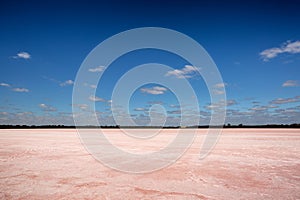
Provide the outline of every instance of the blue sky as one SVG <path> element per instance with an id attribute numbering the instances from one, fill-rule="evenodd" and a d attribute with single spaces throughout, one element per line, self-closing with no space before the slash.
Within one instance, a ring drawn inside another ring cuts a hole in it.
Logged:
<path id="1" fill-rule="evenodd" d="M 72 111 L 72 89 L 78 69 L 88 53 L 101 42 L 113 35 L 126 30 L 141 27 L 162 27 L 172 29 L 186 34 L 202 45 L 210 55 L 218 67 L 224 81 L 223 85 L 216 85 L 216 90 L 225 87 L 227 98 L 227 114 L 226 123 L 237 124 L 241 123 L 245 124 L 300 123 L 300 81 L 299 76 L 300 68 L 300 12 L 299 14 L 300 2 L 294 1 L 252 1 L 240 3 L 236 1 L 220 2 L 214 1 L 204 2 L 192 1 L 187 3 L 183 1 L 175 1 L 171 3 L 155 1 L 62 1 L 1 1 L 0 6 L 0 23 L 1 27 L 0 42 L 0 124 L 73 124 Z M 201 124 L 208 124 L 211 110 L 216 104 L 212 105 L 204 83 L 199 75 L 191 74 L 193 70 L 188 70 L 189 62 L 170 53 L 157 50 L 146 50 L 133 52 L 116 60 L 107 72 L 102 85 L 93 98 L 89 98 L 91 103 L 95 103 L 101 124 L 113 124 L 110 108 L 111 93 L 115 83 L 124 73 L 137 65 L 152 62 L 162 63 L 174 68 L 173 78 L 185 76 L 196 92 L 199 99 L 201 115 Z M 149 123 L 148 109 L 155 103 L 163 106 L 169 118 L 168 124 L 177 124 L 179 109 L 177 100 L 171 92 L 158 85 L 143 85 L 133 95 L 130 102 L 130 114 L 139 125 Z M 89 110 L 89 105 L 75 105 L 83 111 Z M 95 87 L 87 82 L 85 87 Z M 94 69 L 96 75 L 102 69 Z"/>

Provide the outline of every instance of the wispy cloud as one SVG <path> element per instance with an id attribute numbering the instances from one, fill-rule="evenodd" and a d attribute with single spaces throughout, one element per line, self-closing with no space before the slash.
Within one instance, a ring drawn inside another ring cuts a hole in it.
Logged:
<path id="1" fill-rule="evenodd" d="M 48 80 L 57 84 L 62 87 L 67 86 L 73 85 L 74 83 L 74 81 L 72 80 L 61 81 L 54 78 L 52 78 L 45 76 L 41 76 L 45 79 Z"/>
<path id="2" fill-rule="evenodd" d="M 73 85 L 74 83 L 75 82 L 71 80 L 67 80 L 63 82 L 62 82 L 58 85 L 63 86 Z"/>
<path id="3" fill-rule="evenodd" d="M 285 81 L 282 85 L 282 87 L 295 87 L 299 86 L 299 85 L 298 81 L 294 80 L 289 80 Z"/>
<path id="4" fill-rule="evenodd" d="M 95 68 L 89 68 L 88 71 L 91 72 L 95 73 L 96 72 L 100 72 L 104 71 L 105 67 L 103 66 L 99 66 Z"/>
<path id="5" fill-rule="evenodd" d="M 27 52 L 19 52 L 19 54 L 18 52 L 16 56 L 13 56 L 13 58 L 17 59 L 21 58 L 22 59 L 26 59 L 26 60 L 31 58 L 31 55 Z"/>
<path id="6" fill-rule="evenodd" d="M 29 92 L 29 89 L 23 88 L 13 88 L 12 90 L 16 92 Z"/>
<path id="7" fill-rule="evenodd" d="M 216 103 L 210 104 L 204 107 L 207 109 L 210 110 L 214 109 L 218 109 L 223 108 L 229 106 L 235 105 L 238 103 L 234 100 L 232 99 L 230 100 L 223 101 L 225 100 L 223 100 Z"/>
<path id="8" fill-rule="evenodd" d="M 271 101 L 270 100 L 270 104 L 285 104 L 289 103 L 300 102 L 300 96 L 294 96 L 296 97 L 288 98 L 278 98 Z"/>
<path id="9" fill-rule="evenodd" d="M 213 94 L 217 95 L 221 95 L 225 93 L 225 89 L 224 91 L 225 86 L 229 85 L 226 83 L 217 83 L 219 84 L 215 84 L 213 87 L 213 91 L 212 89 Z"/>
<path id="10" fill-rule="evenodd" d="M 170 110 L 172 111 L 167 111 L 167 113 L 172 115 L 173 114 L 181 114 L 181 110 Z"/>
<path id="11" fill-rule="evenodd" d="M 41 104 L 39 104 L 39 106 L 43 111 L 48 112 L 53 112 L 57 111 L 57 109 L 49 105 L 47 105 L 43 103 Z"/>
<path id="12" fill-rule="evenodd" d="M 5 87 L 11 87 L 11 85 L 6 83 L 0 83 L 0 86 Z"/>
<path id="13" fill-rule="evenodd" d="M 29 89 L 25 88 L 12 88 L 10 87 L 12 87 L 10 84 L 6 83 L 0 83 L 0 86 L 4 87 L 9 88 L 13 91 L 16 92 L 29 92 Z"/>
<path id="14" fill-rule="evenodd" d="M 270 107 L 266 106 L 255 106 L 251 108 L 248 110 L 255 111 L 264 111 L 268 109 Z"/>
<path id="15" fill-rule="evenodd" d="M 213 89 L 212 92 L 214 95 L 221 95 L 225 93 L 225 91 L 223 90 Z"/>
<path id="16" fill-rule="evenodd" d="M 280 54 L 286 53 L 293 54 L 300 53 L 300 41 L 290 42 L 292 41 L 288 41 L 281 45 L 281 47 L 276 47 L 268 49 L 265 50 L 260 53 L 261 58 L 265 61 L 269 61 L 271 59 L 276 57 Z"/>
<path id="17" fill-rule="evenodd" d="M 185 78 L 191 78 L 198 72 L 199 68 L 189 65 L 185 65 L 185 67 L 181 69 L 177 69 L 173 70 L 167 72 L 165 76 L 176 76 L 174 77 L 182 79 Z"/>
<path id="18" fill-rule="evenodd" d="M 106 100 L 102 98 L 92 95 L 89 97 L 90 102 L 91 101 L 98 102 L 106 102 Z"/>
<path id="19" fill-rule="evenodd" d="M 170 104 L 169 107 L 174 108 L 180 108 L 180 105 L 176 104 Z"/>
<path id="20" fill-rule="evenodd" d="M 164 94 L 167 90 L 167 88 L 158 86 L 154 86 L 156 87 L 148 88 L 141 88 L 140 90 L 141 92 L 150 94 L 157 95 Z"/>
<path id="21" fill-rule="evenodd" d="M 163 104 L 165 103 L 162 101 L 148 101 L 147 103 L 151 105 L 156 104 L 164 105 Z"/>

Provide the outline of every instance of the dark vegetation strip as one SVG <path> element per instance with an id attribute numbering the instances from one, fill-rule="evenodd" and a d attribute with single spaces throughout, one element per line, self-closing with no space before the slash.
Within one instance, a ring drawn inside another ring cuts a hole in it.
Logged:
<path id="1" fill-rule="evenodd" d="M 93 129 L 98 128 L 111 129 L 128 128 L 132 128 L 143 129 L 141 128 L 149 129 L 153 129 L 158 128 L 156 129 L 162 128 L 164 129 L 193 128 L 205 129 L 210 128 L 300 128 L 300 124 L 277 124 L 257 125 L 245 125 L 241 124 L 237 125 L 225 124 L 227 125 L 213 126 L 204 125 L 202 126 L 192 126 L 188 127 L 172 126 L 163 126 L 165 127 L 157 126 L 93 126 L 89 125 L 85 126 L 77 126 L 55 125 L 0 125 L 0 129 L 64 129 L 85 128 L 89 128 Z"/>

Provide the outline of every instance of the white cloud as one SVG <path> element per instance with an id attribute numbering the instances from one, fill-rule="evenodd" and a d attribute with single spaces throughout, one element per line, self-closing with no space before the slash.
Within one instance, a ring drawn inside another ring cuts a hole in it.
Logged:
<path id="1" fill-rule="evenodd" d="M 91 95 L 89 98 L 90 101 L 99 102 L 106 102 L 106 100 L 102 98 L 95 96 Z"/>
<path id="2" fill-rule="evenodd" d="M 284 52 L 279 48 L 270 48 L 272 49 L 267 49 L 261 52 L 260 54 L 261 58 L 265 61 L 267 61 L 272 58 L 276 57 L 279 54 Z"/>
<path id="3" fill-rule="evenodd" d="M 164 94 L 167 90 L 167 88 L 158 86 L 154 86 L 156 87 L 148 88 L 141 88 L 140 90 L 141 92 L 155 95 Z"/>
<path id="4" fill-rule="evenodd" d="M 29 90 L 25 88 L 13 88 L 12 90 L 16 92 L 29 92 Z"/>
<path id="5" fill-rule="evenodd" d="M 282 87 L 295 87 L 299 86 L 298 82 L 295 80 L 288 80 L 282 84 Z"/>
<path id="6" fill-rule="evenodd" d="M 288 41 L 287 44 L 284 49 L 285 52 L 294 54 L 296 53 L 300 53 L 300 41 L 296 41 L 291 43 L 291 42 Z"/>
<path id="7" fill-rule="evenodd" d="M 204 107 L 209 110 L 218 108 L 221 106 L 217 104 L 211 104 Z"/>
<path id="8" fill-rule="evenodd" d="M 4 83 L 0 83 L 0 86 L 7 87 L 11 87 L 10 84 Z"/>
<path id="9" fill-rule="evenodd" d="M 276 47 L 268 49 L 265 50 L 260 53 L 261 58 L 265 61 L 267 61 L 278 56 L 280 54 L 284 53 L 288 53 L 293 54 L 300 53 L 300 41 L 298 41 L 292 42 L 288 41 L 282 45 L 280 46 L 282 47 Z"/>
<path id="10" fill-rule="evenodd" d="M 226 91 L 222 90 L 215 89 L 211 92 L 215 95 L 221 95 L 225 93 L 225 92 Z"/>
<path id="11" fill-rule="evenodd" d="M 26 59 L 30 59 L 31 57 L 31 55 L 27 52 L 20 52 L 15 56 L 13 56 L 13 58 L 18 59 L 19 58 Z"/>
<path id="12" fill-rule="evenodd" d="M 182 79 L 185 78 L 192 78 L 195 73 L 197 73 L 199 69 L 199 68 L 189 65 L 185 65 L 185 67 L 181 69 L 177 69 L 173 70 L 167 72 L 165 76 L 176 76 L 174 77 Z"/>
<path id="13" fill-rule="evenodd" d="M 140 108 L 135 108 L 134 111 L 147 111 L 149 109 L 138 107 Z"/>
<path id="14" fill-rule="evenodd" d="M 87 70 L 90 72 L 94 72 L 93 73 L 97 72 L 101 72 L 104 71 L 105 67 L 103 66 L 99 66 L 95 68 L 91 68 Z"/>
<path id="15" fill-rule="evenodd" d="M 96 89 L 97 87 L 97 85 L 95 85 L 87 83 L 83 83 L 84 86 L 89 87 L 93 89 Z"/>
<path id="16" fill-rule="evenodd" d="M 271 108 L 278 108 L 280 106 L 273 105 L 269 105 L 266 107 Z"/>
<path id="17" fill-rule="evenodd" d="M 67 80 L 59 84 L 61 86 L 73 85 L 74 83 L 75 82 L 71 80 Z"/>
<path id="18" fill-rule="evenodd" d="M 73 104 L 74 107 L 77 107 L 81 109 L 82 110 L 86 110 L 88 107 L 88 105 L 86 104 Z"/>
<path id="19" fill-rule="evenodd" d="M 45 108 L 48 107 L 44 104 L 39 104 L 39 107 L 41 108 Z"/>
<path id="20" fill-rule="evenodd" d="M 217 88 L 225 88 L 226 85 L 227 87 L 227 83 L 217 83 L 219 84 L 215 84 L 214 87 Z"/>
<path id="21" fill-rule="evenodd" d="M 227 100 L 226 102 L 226 106 L 229 106 L 237 104 L 238 103 L 234 100 Z"/>
<path id="22" fill-rule="evenodd" d="M 43 104 L 44 103 L 40 104 L 39 103 L 39 107 L 44 111 L 47 112 L 53 112 L 57 111 L 57 109 L 49 105 Z"/>

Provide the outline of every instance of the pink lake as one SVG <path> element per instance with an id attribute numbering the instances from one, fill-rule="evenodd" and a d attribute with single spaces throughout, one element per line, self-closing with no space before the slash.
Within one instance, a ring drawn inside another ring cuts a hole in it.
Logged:
<path id="1" fill-rule="evenodd" d="M 81 143 L 75 129 L 42 129 L 8 130 L 2 129 L 0 133 L 0 199 L 132 199 L 275 199 L 300 199 L 300 129 L 224 129 L 220 139 L 211 153 L 204 160 L 199 160 L 199 151 L 206 133 L 206 129 L 199 129 L 195 141 L 186 153 L 173 165 L 151 173 L 141 174 L 130 174 L 110 169 L 99 162 L 87 152 Z M 136 145 L 122 140 L 118 142 L 128 149 L 136 150 Z M 106 129 L 105 133 L 112 136 L 120 134 L 120 129 Z M 177 131 L 170 129 L 164 129 L 161 134 L 171 135 Z M 144 146 L 156 148 L 161 143 L 155 142 Z"/>

